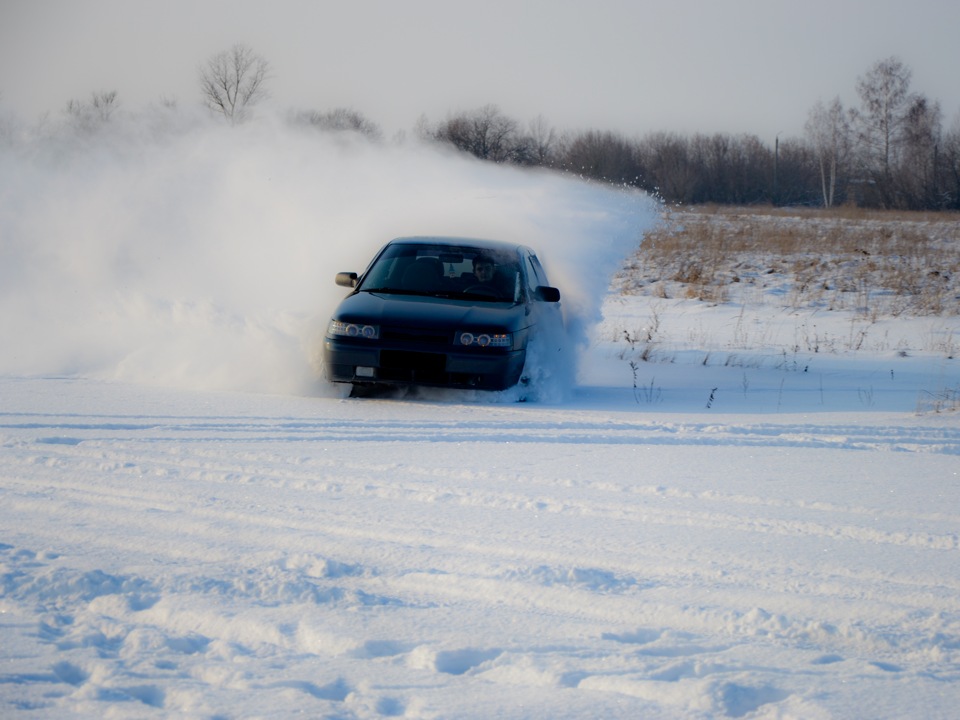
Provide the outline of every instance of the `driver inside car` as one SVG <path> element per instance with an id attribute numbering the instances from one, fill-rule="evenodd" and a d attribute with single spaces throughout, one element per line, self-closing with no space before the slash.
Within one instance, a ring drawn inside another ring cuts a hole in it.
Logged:
<path id="1" fill-rule="evenodd" d="M 474 283 L 466 288 L 464 292 L 480 295 L 487 299 L 491 299 L 500 301 L 508 299 L 511 294 L 511 288 L 507 286 L 506 279 L 502 275 L 502 266 L 498 265 L 490 255 L 479 254 L 473 258 L 473 279 Z"/>
<path id="2" fill-rule="evenodd" d="M 492 284 L 495 272 L 495 266 L 491 258 L 483 255 L 478 255 L 473 260 L 473 271 L 478 283 L 486 285 Z"/>

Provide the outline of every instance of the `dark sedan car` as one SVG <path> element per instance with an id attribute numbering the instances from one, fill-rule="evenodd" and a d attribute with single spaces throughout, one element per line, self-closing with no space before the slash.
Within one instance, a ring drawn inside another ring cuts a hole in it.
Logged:
<path id="1" fill-rule="evenodd" d="M 328 325 L 323 350 L 325 372 L 329 381 L 365 386 L 418 385 L 491 390 L 503 390 L 522 382 L 528 343 L 546 327 L 562 327 L 558 290 L 549 285 L 540 262 L 530 248 L 501 242 L 456 238 L 416 237 L 395 239 L 382 248 L 363 274 L 338 273 L 336 283 L 355 290 L 342 300 Z"/>

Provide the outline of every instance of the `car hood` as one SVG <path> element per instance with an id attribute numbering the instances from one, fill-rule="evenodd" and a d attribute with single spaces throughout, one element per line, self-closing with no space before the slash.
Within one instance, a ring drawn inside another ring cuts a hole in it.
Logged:
<path id="1" fill-rule="evenodd" d="M 344 298 L 338 307 L 336 318 L 350 322 L 398 326 L 441 327 L 452 329 L 465 328 L 500 328 L 510 331 L 516 331 L 528 325 L 526 308 L 523 304 L 495 303 L 479 303 L 473 301 L 435 297 L 376 293 L 361 291 Z"/>

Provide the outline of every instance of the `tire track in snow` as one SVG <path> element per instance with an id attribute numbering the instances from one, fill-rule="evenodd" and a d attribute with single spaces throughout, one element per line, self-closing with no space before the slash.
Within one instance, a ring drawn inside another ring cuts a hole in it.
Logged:
<path id="1" fill-rule="evenodd" d="M 266 522 L 243 508 L 225 509 L 222 500 L 183 509 L 180 499 L 153 487 L 149 479 L 178 478 L 205 485 L 202 495 L 216 499 L 221 486 L 243 485 L 366 498 L 372 503 L 453 505 L 495 511 L 544 513 L 566 518 L 577 517 L 672 529 L 692 528 L 728 532 L 801 537 L 818 536 L 829 540 L 893 545 L 932 550 L 956 550 L 957 535 L 879 530 L 861 525 L 837 522 L 837 516 L 854 514 L 876 520 L 877 509 L 843 507 L 820 503 L 816 510 L 830 521 L 816 522 L 779 517 L 775 513 L 809 508 L 806 503 L 791 503 L 754 496 L 725 495 L 719 492 L 693 493 L 655 486 L 638 486 L 612 482 L 591 483 L 579 488 L 576 496 L 549 494 L 556 489 L 556 479 L 523 477 L 524 493 L 510 480 L 509 488 L 481 491 L 474 487 L 474 480 L 483 479 L 474 471 L 455 475 L 446 468 L 410 465 L 399 468 L 388 463 L 295 458 L 291 461 L 276 449 L 276 440 L 260 435 L 257 441 L 263 447 L 249 446 L 247 462 L 239 461 L 233 453 L 196 445 L 187 452 L 149 454 L 152 441 L 139 438 L 123 441 L 105 439 L 40 445 L 47 454 L 39 465 L 44 476 L 51 463 L 71 463 L 79 481 L 63 480 L 58 490 L 70 490 L 94 508 L 114 507 L 120 523 L 147 510 L 154 517 L 136 521 L 162 528 L 166 521 L 159 512 L 176 512 L 196 518 L 193 524 L 201 529 L 207 519 L 229 519 L 241 528 L 265 526 L 264 533 L 278 524 L 274 521 Z M 382 524 L 375 532 L 353 524 L 327 520 L 324 531 L 329 536 L 406 544 L 414 534 L 396 525 L 392 531 Z M 131 479 L 147 477 L 147 482 L 99 490 L 83 477 L 112 471 Z M 957 516 L 918 516 L 896 511 L 885 515 L 889 518 L 957 523 Z M 316 521 L 288 515 L 282 523 L 289 529 L 312 531 Z M 692 501 L 693 507 L 663 505 L 662 499 Z M 749 507 L 750 513 L 717 510 L 718 505 L 733 508 Z M 269 472 L 256 472 L 257 465 L 270 467 Z M 448 545 L 454 549 L 461 541 L 455 538 Z M 706 499 L 712 510 L 701 510 Z M 550 562 L 562 562 L 559 552 Z M 754 514 L 757 506 L 764 511 L 759 517 Z"/>
<path id="2" fill-rule="evenodd" d="M 213 484 L 234 483 L 264 485 L 277 488 L 343 493 L 348 491 L 341 473 L 345 470 L 364 479 L 352 492 L 384 500 L 428 503 L 443 502 L 505 510 L 534 509 L 541 512 L 606 518 L 640 523 L 792 536 L 812 536 L 869 543 L 912 546 L 940 550 L 960 549 L 960 539 L 956 531 L 940 533 L 883 530 L 850 523 L 845 516 L 864 517 L 875 521 L 879 513 L 889 519 L 907 519 L 957 528 L 960 516 L 947 513 L 920 514 L 832 505 L 828 503 L 791 503 L 754 496 L 736 496 L 714 491 L 699 493 L 682 492 L 658 486 L 603 484 L 602 493 L 573 501 L 542 494 L 517 493 L 514 489 L 483 493 L 469 486 L 469 476 L 458 480 L 447 470 L 405 466 L 399 479 L 395 469 L 380 463 L 330 461 L 278 472 L 277 458 L 252 453 L 247 463 L 237 462 L 232 454 L 226 459 L 219 453 L 199 452 L 189 457 L 145 454 L 140 440 L 129 443 L 110 441 L 83 441 L 84 449 L 77 443 L 57 443 L 42 456 L 41 475 L 45 475 L 50 463 L 69 462 L 81 473 L 117 472 L 135 478 L 186 478 Z M 179 499 L 146 489 L 114 488 L 94 499 L 101 508 L 113 505 L 125 508 L 125 497 L 149 504 L 152 511 L 179 509 Z M 708 511 L 666 507 L 660 503 L 653 512 L 649 504 L 638 499 L 692 500 L 698 508 L 705 501 L 713 507 Z M 770 511 L 812 510 L 829 520 L 822 522 L 771 517 Z M 767 512 L 758 518 L 752 513 L 718 511 L 719 507 L 763 509 Z M 95 492 L 88 482 L 73 482 L 73 487 L 81 495 Z M 267 462 L 271 469 L 267 473 L 255 470 L 257 462 Z M 538 485 L 538 479 L 524 476 L 524 486 Z M 541 478 L 538 490 L 549 489 L 552 483 Z M 387 483 L 382 479 L 385 470 L 393 470 Z"/>
<path id="3" fill-rule="evenodd" d="M 839 503 L 799 493 L 784 496 L 687 485 L 679 479 L 581 476 L 575 463 L 615 462 L 630 444 L 644 446 L 643 457 L 673 457 L 671 447 L 746 447 L 818 450 L 898 449 L 906 436 L 928 458 L 951 432 L 919 427 L 911 437 L 892 429 L 851 426 L 835 436 L 802 424 L 568 423 L 468 420 L 410 422 L 231 417 L 193 419 L 150 418 L 128 423 L 113 416 L 92 422 L 17 422 L 0 429 L 0 473 L 8 511 L 39 519 L 61 510 L 68 525 L 60 541 L 77 548 L 76 568 L 42 555 L 18 564 L 17 597 L 28 603 L 48 593 L 51 641 L 77 652 L 85 641 L 104 658 L 129 658 L 151 632 L 163 650 L 153 656 L 213 693 L 231 670 L 236 658 L 297 654 L 346 674 L 367 663 L 395 689 L 449 675 L 478 680 L 501 692 L 540 684 L 638 698 L 682 709 L 691 697 L 717 714 L 740 715 L 789 696 L 773 656 L 766 670 L 753 662 L 759 652 L 809 651 L 811 677 L 863 656 L 890 669 L 907 661 L 920 672 L 945 673 L 960 636 L 960 582 L 930 567 L 902 576 L 869 566 L 884 550 L 914 552 L 921 558 L 950 555 L 949 534 L 908 529 L 958 526 L 956 512 Z M 363 689 L 342 676 L 320 681 L 315 666 L 308 673 L 245 685 L 257 693 L 298 692 L 316 701 L 340 705 Z M 777 555 L 758 553 L 757 546 L 818 537 L 836 552 L 869 551 L 868 559 L 851 567 L 841 559 L 779 566 Z M 176 706 L 151 667 L 135 666 L 145 679 L 121 686 L 147 707 Z M 408 619 L 409 635 L 389 636 L 349 616 L 381 606 Z M 85 664 L 71 661 L 49 676 L 94 686 Z M 739 684 L 736 676 L 747 667 L 771 679 L 767 689 Z M 82 569 L 82 557 L 120 557 L 123 568 Z M 505 609 L 530 630 L 497 625 Z M 404 699 L 383 696 L 378 707 L 400 711 Z M 715 546 L 682 539 L 690 533 L 726 541 Z M 460 456 L 493 458 L 491 464 L 457 465 Z M 140 537 L 152 540 L 142 549 L 123 546 Z M 81 588 L 65 607 L 64 587 Z M 571 463 L 550 459 L 568 451 Z M 68 624 L 55 626 L 55 609 Z"/>
<path id="4" fill-rule="evenodd" d="M 695 423 L 640 421 L 633 422 L 611 421 L 582 422 L 560 419 L 556 422 L 534 421 L 503 411 L 506 419 L 458 421 L 329 420 L 228 417 L 218 418 L 101 416 L 98 422 L 80 422 L 60 416 L 1 415 L 0 431 L 39 431 L 56 434 L 45 437 L 49 443 L 80 441 L 89 436 L 105 439 L 131 437 L 162 442 L 175 438 L 183 442 L 245 442 L 251 438 L 292 443 L 334 441 L 391 442 L 431 441 L 436 443 L 493 442 L 618 445 L 622 444 L 709 445 L 756 447 L 814 448 L 960 454 L 960 429 L 916 426 L 819 425 L 788 423 Z"/>

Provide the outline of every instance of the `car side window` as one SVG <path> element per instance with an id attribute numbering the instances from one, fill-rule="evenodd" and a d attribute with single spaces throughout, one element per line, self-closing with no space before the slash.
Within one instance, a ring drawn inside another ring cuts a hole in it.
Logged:
<path id="1" fill-rule="evenodd" d="M 548 284 L 543 270 L 535 256 L 531 255 L 526 255 L 527 273 L 531 290 L 539 286 L 544 286 Z"/>
<path id="2" fill-rule="evenodd" d="M 543 286 L 550 286 L 550 283 L 542 266 L 538 258 L 534 255 L 532 257 L 532 261 L 536 272 L 539 279 L 539 283 Z"/>

